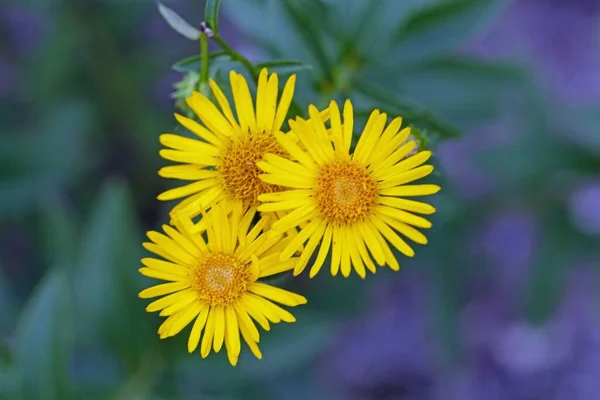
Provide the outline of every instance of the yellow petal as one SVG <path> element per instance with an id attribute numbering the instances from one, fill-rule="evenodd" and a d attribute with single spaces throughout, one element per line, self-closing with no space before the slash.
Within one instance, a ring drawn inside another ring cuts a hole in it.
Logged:
<path id="1" fill-rule="evenodd" d="M 237 363 L 241 349 L 240 336 L 237 317 L 235 311 L 232 307 L 227 307 L 225 311 L 225 340 L 226 348 L 229 360 L 234 367 Z"/>
<path id="2" fill-rule="evenodd" d="M 306 304 L 307 301 L 305 297 L 289 291 L 268 285 L 258 282 L 256 282 L 249 287 L 249 289 L 251 292 L 263 297 L 284 305 L 291 306 L 296 306 L 302 304 Z"/>
<path id="3" fill-rule="evenodd" d="M 160 284 L 146 289 L 139 293 L 139 298 L 151 298 L 160 296 L 168 294 L 189 288 L 189 283 L 183 282 L 173 282 L 171 283 Z"/>
<path id="4" fill-rule="evenodd" d="M 192 328 L 190 335 L 188 339 L 188 352 L 191 353 L 195 351 L 198 346 L 200 340 L 201 334 L 207 320 L 210 308 L 207 306 L 203 307 L 196 320 Z"/>

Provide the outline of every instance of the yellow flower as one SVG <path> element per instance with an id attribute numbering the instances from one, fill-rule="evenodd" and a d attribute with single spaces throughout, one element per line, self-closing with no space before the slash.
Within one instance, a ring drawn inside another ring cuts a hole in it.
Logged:
<path id="1" fill-rule="evenodd" d="M 279 132 L 288 112 L 294 94 L 295 74 L 288 79 L 278 103 L 278 76 L 274 72 L 269 76 L 265 68 L 259 75 L 255 108 L 248 84 L 242 75 L 232 71 L 229 76 L 236 117 L 225 94 L 213 80 L 209 83 L 220 109 L 204 95 L 195 92 L 185 101 L 204 125 L 175 113 L 176 120 L 184 127 L 198 136 L 200 141 L 169 133 L 160 135 L 160 142 L 169 149 L 160 150 L 161 157 L 182 164 L 165 167 L 159 170 L 159 176 L 193 182 L 167 191 L 158 196 L 159 200 L 185 199 L 175 206 L 171 214 L 172 218 L 181 213 L 194 217 L 213 205 L 222 203 L 229 209 L 236 205 L 257 206 L 257 195 L 277 191 L 278 187 L 259 180 L 260 171 L 256 166 L 266 152 L 286 156 L 285 151 L 274 138 L 274 133 Z"/>
<path id="2" fill-rule="evenodd" d="M 285 211 L 290 213 L 274 223 L 270 235 L 300 227 L 281 253 L 281 259 L 286 260 L 307 241 L 293 273 L 301 273 L 319 246 L 318 253 L 310 271 L 311 278 L 319 272 L 331 250 L 331 273 L 335 276 L 340 272 L 347 278 L 353 269 L 364 279 L 367 269 L 375 273 L 375 262 L 380 266 L 387 265 L 396 271 L 400 265 L 389 247 L 390 243 L 402 253 L 410 257 L 414 256 L 414 250 L 399 234 L 419 244 L 427 244 L 427 238 L 415 228 L 431 228 L 429 220 L 414 214 L 433 214 L 436 208 L 426 203 L 411 200 L 406 197 L 431 195 L 439 191 L 441 187 L 431 184 L 408 184 L 431 174 L 433 166 L 423 164 L 432 156 L 430 151 L 422 151 L 407 158 L 417 143 L 411 140 L 403 144 L 410 135 L 410 128 L 401 129 L 401 118 L 396 118 L 386 127 L 387 115 L 376 110 L 371 114 L 354 151 L 350 153 L 353 130 L 353 111 L 351 101 L 346 101 L 343 112 L 343 125 L 337 104 L 331 101 L 330 108 L 331 135 L 326 135 L 326 128 L 314 106 L 309 107 L 310 120 L 290 121 L 290 126 L 306 150 L 302 149 L 283 135 L 275 135 L 280 144 L 297 161 L 291 161 L 270 153 L 257 165 L 266 173 L 259 177 L 266 183 L 283 187 L 288 190 L 259 195 L 259 211 Z"/>
<path id="3" fill-rule="evenodd" d="M 194 320 L 188 343 L 188 351 L 193 353 L 200 343 L 200 353 L 203 358 L 210 354 L 211 346 L 218 353 L 225 344 L 230 363 L 236 366 L 241 348 L 240 334 L 254 355 L 260 359 L 262 355 L 258 347 L 259 335 L 254 320 L 265 330 L 270 330 L 270 323 L 295 322 L 294 316 L 273 302 L 293 307 L 307 302 L 303 296 L 259 282 L 258 279 L 291 269 L 296 261 L 292 259 L 280 261 L 280 251 L 286 244 L 280 237 L 261 234 L 265 219 L 249 229 L 256 212 L 254 208 L 243 212 L 241 207 L 235 207 L 230 213 L 220 206 L 212 208 L 202 219 L 206 241 L 201 233 L 190 233 L 192 222 L 188 219 L 177 219 L 175 228 L 163 224 L 164 234 L 151 230 L 147 235 L 151 242 L 144 243 L 145 248 L 162 258 L 143 258 L 140 274 L 168 282 L 145 289 L 138 295 L 142 298 L 162 297 L 149 304 L 146 310 L 152 312 L 160 311 L 160 315 L 168 317 L 157 331 L 162 339 L 176 335 Z"/>

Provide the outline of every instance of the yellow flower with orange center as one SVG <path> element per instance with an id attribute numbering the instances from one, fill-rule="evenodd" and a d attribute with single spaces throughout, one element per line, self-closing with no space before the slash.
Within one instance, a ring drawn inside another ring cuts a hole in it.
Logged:
<path id="1" fill-rule="evenodd" d="M 260 336 L 255 322 L 268 332 L 271 323 L 294 322 L 294 316 L 273 302 L 289 306 L 296 306 L 307 302 L 303 296 L 260 282 L 259 279 L 292 269 L 296 261 L 292 258 L 284 261 L 280 261 L 280 252 L 288 242 L 275 235 L 268 236 L 262 233 L 263 222 L 251 227 L 256 211 L 254 207 L 244 211 L 240 205 L 228 211 L 221 205 L 212 208 L 204 215 L 200 224 L 195 224 L 203 229 L 193 234 L 192 221 L 182 217 L 175 221 L 175 228 L 167 225 L 162 226 L 165 234 L 153 231 L 147 233 L 150 242 L 143 243 L 146 249 L 161 258 L 143 258 L 140 274 L 168 282 L 145 289 L 138 295 L 142 298 L 161 297 L 149 304 L 146 310 L 150 312 L 160 311 L 160 315 L 167 318 L 157 331 L 162 339 L 176 335 L 193 322 L 188 342 L 188 352 L 194 352 L 200 344 L 200 353 L 203 358 L 207 357 L 212 348 L 217 353 L 225 345 L 230 363 L 236 366 L 241 350 L 240 335 L 255 356 L 260 359 L 262 355 L 258 347 Z"/>
<path id="2" fill-rule="evenodd" d="M 319 247 L 317 256 L 310 270 L 310 278 L 320 271 L 329 253 L 331 257 L 330 269 L 333 276 L 340 272 L 347 278 L 353 269 L 364 279 L 367 270 L 376 273 L 375 264 L 398 270 L 399 264 L 389 245 L 411 258 L 415 251 L 400 235 L 418 244 L 427 244 L 427 237 L 416 228 L 426 229 L 432 226 L 427 219 L 417 214 L 433 214 L 436 208 L 426 203 L 407 198 L 430 195 L 439 191 L 441 187 L 431 184 L 410 184 L 432 173 L 433 165 L 424 165 L 431 155 L 431 151 L 422 151 L 410 156 L 416 145 L 415 140 L 409 140 L 410 128 L 401 129 L 401 118 L 396 118 L 387 125 L 387 115 L 376 110 L 372 112 L 353 153 L 351 149 L 354 122 L 352 104 L 347 100 L 343 110 L 343 123 L 338 106 L 334 101 L 330 105 L 330 135 L 315 106 L 309 106 L 310 120 L 290 121 L 290 127 L 300 142 L 294 143 L 286 135 L 275 134 L 279 144 L 294 158 L 290 161 L 276 154 L 267 154 L 258 165 L 265 173 L 259 177 L 266 183 L 284 188 L 279 192 L 261 194 L 257 197 L 263 203 L 257 210 L 265 212 L 288 212 L 286 216 L 273 223 L 270 234 L 276 235 L 286 231 L 292 232 L 289 242 L 281 253 L 281 260 L 287 260 L 303 246 L 302 254 L 295 266 L 294 275 L 301 273 Z"/>
<path id="3" fill-rule="evenodd" d="M 166 191 L 158 196 L 159 200 L 183 199 L 172 211 L 172 217 L 182 212 L 193 217 L 215 204 L 223 203 L 229 210 L 236 204 L 258 206 L 257 197 L 261 194 L 277 191 L 278 187 L 259 180 L 260 171 L 256 165 L 266 153 L 285 155 L 285 151 L 275 139 L 274 134 L 279 132 L 286 117 L 294 94 L 295 74 L 289 77 L 279 98 L 278 76 L 274 72 L 269 76 L 265 68 L 259 75 L 256 98 L 254 103 L 248 84 L 242 75 L 231 70 L 230 81 L 234 110 L 220 87 L 211 79 L 210 87 L 219 107 L 202 94 L 195 92 L 186 101 L 203 124 L 178 114 L 174 115 L 180 124 L 197 136 L 199 140 L 168 133 L 160 136 L 161 143 L 167 148 L 160 151 L 161 157 L 181 164 L 164 167 L 159 170 L 159 176 L 192 182 L 186 185 Z"/>

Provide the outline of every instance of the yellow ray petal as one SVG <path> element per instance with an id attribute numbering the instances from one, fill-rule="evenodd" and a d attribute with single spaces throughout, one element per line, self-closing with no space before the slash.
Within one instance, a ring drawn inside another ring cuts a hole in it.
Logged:
<path id="1" fill-rule="evenodd" d="M 279 131 L 286 117 L 291 103 L 293 98 L 294 91 L 296 79 L 296 75 L 292 74 L 288 79 L 285 85 L 280 99 L 272 129 L 275 131 Z"/>
<path id="2" fill-rule="evenodd" d="M 207 156 L 216 157 L 219 153 L 218 148 L 208 143 L 185 137 L 173 134 L 163 134 L 159 136 L 160 143 L 167 147 L 177 150 L 184 151 L 197 152 Z"/>
<path id="3" fill-rule="evenodd" d="M 371 216 L 372 222 L 378 230 L 396 249 L 405 255 L 409 257 L 414 257 L 415 253 L 413 249 L 385 223 L 375 215 Z"/>
<path id="4" fill-rule="evenodd" d="M 161 279 L 159 280 L 178 282 L 183 282 L 188 281 L 186 277 L 181 275 L 157 270 L 149 268 L 141 268 L 137 270 L 143 275 L 150 278 Z"/>
<path id="5" fill-rule="evenodd" d="M 289 291 L 268 285 L 259 282 L 255 282 L 248 288 L 251 292 L 268 299 L 284 305 L 291 306 L 291 307 L 303 304 L 306 304 L 307 301 L 305 297 Z"/>
<path id="6" fill-rule="evenodd" d="M 425 228 L 431 228 L 432 223 L 424 218 L 412 214 L 402 210 L 391 208 L 386 206 L 378 205 L 374 211 L 374 215 L 381 214 L 416 227 Z"/>
<path id="7" fill-rule="evenodd" d="M 187 98 L 186 102 L 188 105 L 196 114 L 208 129 L 213 132 L 218 132 L 221 134 L 229 136 L 234 129 L 228 121 L 213 103 L 205 96 L 197 92 L 194 92 L 191 97 Z"/>
<path id="8" fill-rule="evenodd" d="M 428 243 L 428 241 L 425 235 L 416 229 L 409 225 L 391 218 L 383 215 L 379 215 L 379 218 L 398 232 L 418 244 L 424 245 Z"/>
<path id="9" fill-rule="evenodd" d="M 407 197 L 411 197 L 431 195 L 436 193 L 440 191 L 440 187 L 438 185 L 428 184 L 421 184 L 419 185 L 404 185 L 380 190 L 380 195 L 391 196 Z"/>
<path id="10" fill-rule="evenodd" d="M 149 268 L 155 269 L 155 270 L 169 273 L 179 275 L 183 277 L 187 276 L 189 272 L 189 268 L 170 262 L 152 258 L 146 257 L 141 260 L 142 264 Z"/>
<path id="11" fill-rule="evenodd" d="M 197 181 L 193 183 L 166 191 L 160 194 L 157 198 L 158 200 L 163 201 L 173 200 L 210 189 L 218 184 L 218 180 L 215 178 L 211 178 L 213 179 L 208 179 Z"/>
<path id="12" fill-rule="evenodd" d="M 266 109 L 267 95 L 268 73 L 266 68 L 263 68 L 259 75 L 257 87 L 256 104 L 256 122 L 258 131 L 264 131 L 266 126 L 265 121 L 265 113 Z M 270 130 L 270 124 L 268 129 Z"/>
<path id="13" fill-rule="evenodd" d="M 234 116 L 231 108 L 229 102 L 223 92 L 212 78 L 209 83 L 212 91 L 215 98 L 219 104 L 224 115 L 234 130 L 239 130 L 239 126 Z"/>
<path id="14" fill-rule="evenodd" d="M 154 312 L 159 311 L 174 304 L 179 301 L 186 296 L 195 295 L 194 291 L 187 289 L 189 290 L 184 290 L 179 292 L 173 293 L 154 301 L 147 306 L 146 309 L 147 312 Z"/>
<path id="15" fill-rule="evenodd" d="M 210 307 L 207 320 L 205 325 L 204 334 L 201 341 L 201 354 L 202 358 L 206 358 L 210 352 L 211 348 L 212 348 L 213 338 L 215 330 L 215 309 Z"/>
<path id="16" fill-rule="evenodd" d="M 192 164 L 187 165 L 176 165 L 163 167 L 158 171 L 158 175 L 164 178 L 167 178 L 183 180 L 200 180 L 212 178 L 216 177 L 218 173 L 216 170 L 212 170 L 206 169 L 200 166 Z"/>
<path id="17" fill-rule="evenodd" d="M 328 224 L 325 231 L 317 257 L 309 272 L 309 277 L 312 279 L 320 270 L 325 260 L 331 246 L 332 239 L 333 225 Z"/>
<path id="18" fill-rule="evenodd" d="M 200 303 L 195 303 L 188 308 L 179 312 L 178 314 L 174 315 L 173 321 L 165 331 L 161 334 L 161 338 L 171 337 L 176 335 L 182 330 L 193 320 L 197 317 L 202 308 L 207 306 Z"/>
<path id="19" fill-rule="evenodd" d="M 427 215 L 432 214 L 436 211 L 435 207 L 431 206 L 430 204 L 401 198 L 380 196 L 378 200 L 379 204 L 380 204 L 403 210 Z"/>
<path id="20" fill-rule="evenodd" d="M 267 131 L 273 131 L 274 120 L 276 112 L 277 105 L 278 89 L 278 78 L 277 74 L 271 74 L 268 81 L 265 103 L 264 104 L 264 129 Z"/>
<path id="21" fill-rule="evenodd" d="M 194 257 L 189 254 L 182 248 L 173 240 L 167 236 L 155 231 L 148 231 L 147 234 L 148 238 L 161 247 L 167 252 L 173 255 L 179 259 L 184 261 L 184 263 L 189 265 L 193 265 L 195 261 Z"/>
<path id="22" fill-rule="evenodd" d="M 190 287 L 189 283 L 185 282 L 174 282 L 170 283 L 160 284 L 146 289 L 139 293 L 139 298 L 151 298 L 169 294 L 175 292 L 186 289 Z"/>
<path id="23" fill-rule="evenodd" d="M 343 110 L 343 135 L 345 152 L 349 153 L 351 145 L 353 134 L 353 127 L 354 123 L 353 114 L 353 109 L 352 104 L 350 100 L 346 100 Z"/>
<path id="24" fill-rule="evenodd" d="M 215 146 L 221 146 L 222 142 L 221 138 L 218 138 L 215 134 L 211 132 L 201 125 L 192 119 L 183 116 L 178 114 L 174 114 L 176 119 L 182 126 L 198 136 L 207 142 L 212 144 Z"/>
<path id="25" fill-rule="evenodd" d="M 234 308 L 238 322 L 238 326 L 241 328 L 243 324 L 247 329 L 250 337 L 253 341 L 258 343 L 260 340 L 260 336 L 258 330 L 249 315 L 244 308 L 244 307 L 239 304 L 235 303 Z"/>
<path id="26" fill-rule="evenodd" d="M 233 307 L 227 307 L 225 310 L 225 340 L 226 348 L 229 360 L 234 367 L 237 363 L 241 349 L 240 335 L 237 317 L 235 311 Z"/>
<path id="27" fill-rule="evenodd" d="M 188 352 L 193 353 L 197 348 L 200 340 L 201 334 L 207 320 L 210 307 L 203 307 L 196 320 L 192 328 L 190 335 L 188 339 Z"/>

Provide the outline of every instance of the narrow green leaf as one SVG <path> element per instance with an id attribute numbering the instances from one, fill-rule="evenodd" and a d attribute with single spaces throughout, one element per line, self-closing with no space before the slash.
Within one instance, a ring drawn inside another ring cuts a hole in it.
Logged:
<path id="1" fill-rule="evenodd" d="M 569 223 L 558 209 L 554 209 L 552 213 L 548 210 L 543 222 L 543 231 L 541 245 L 537 251 L 537 259 L 530 278 L 529 287 L 525 292 L 525 311 L 531 322 L 535 324 L 542 324 L 553 315 L 560 302 L 565 289 L 569 271 L 575 254 L 579 254 L 575 246 L 579 240 L 574 238 Z"/>
<path id="2" fill-rule="evenodd" d="M 7 343 L 1 338 L 0 339 L 0 369 L 5 366 L 9 365 L 12 361 L 12 352 Z"/>
<path id="3" fill-rule="evenodd" d="M 368 98 L 379 104 L 378 108 L 392 116 L 402 116 L 405 121 L 409 124 L 413 124 L 423 129 L 431 132 L 441 137 L 450 138 L 460 136 L 460 131 L 449 124 L 441 120 L 428 110 L 408 99 L 402 99 L 400 96 L 390 93 L 384 88 L 364 82 L 359 82 L 356 88 L 357 91 Z M 370 113 L 371 110 L 366 110 Z"/>
<path id="4" fill-rule="evenodd" d="M 143 305 L 138 300 L 136 294 L 139 289 L 135 283 L 139 275 L 137 271 L 142 253 L 141 244 L 142 236 L 137 225 L 136 214 L 128 188 L 122 181 L 106 181 L 100 192 L 82 237 L 81 252 L 77 262 L 78 269 L 74 277 L 76 284 L 77 308 L 81 316 L 78 325 L 79 335 L 91 344 L 102 343 L 116 352 L 122 360 L 135 366 L 139 361 L 150 334 Z"/>
<path id="5" fill-rule="evenodd" d="M 216 33 L 218 33 L 218 16 L 220 5 L 220 0 L 207 0 L 205 7 L 205 17 L 206 23 L 210 29 L 212 29 Z"/>
<path id="6" fill-rule="evenodd" d="M 160 13 L 168 24 L 177 32 L 183 36 L 191 40 L 197 40 L 200 38 L 201 32 L 197 29 L 192 26 L 186 21 L 178 14 L 176 12 L 162 4 L 161 2 L 157 1 L 157 6 Z"/>
<path id="7" fill-rule="evenodd" d="M 72 268 L 75 260 L 77 250 L 79 246 L 76 217 L 73 213 L 71 204 L 68 204 L 66 199 L 62 198 L 60 194 L 56 192 L 49 192 L 40 205 L 42 212 L 42 216 L 41 220 L 46 254 L 53 264 L 62 265 Z"/>
<path id="8" fill-rule="evenodd" d="M 395 41 L 398 47 L 396 51 L 403 63 L 420 59 L 453 49 L 475 32 L 481 25 L 485 23 L 503 7 L 507 2 L 496 0 L 446 0 L 422 8 L 410 15 L 408 19 L 404 20 L 395 33 Z"/>
<path id="9" fill-rule="evenodd" d="M 57 269 L 47 273 L 42 282 L 26 306 L 18 324 L 15 349 L 15 362 L 20 392 L 22 400 L 38 399 L 59 400 L 69 398 L 68 377 L 68 368 L 70 357 L 70 335 L 71 331 L 70 320 L 71 312 L 70 308 L 69 289 L 66 277 L 62 271 Z"/>
<path id="10" fill-rule="evenodd" d="M 277 72 L 283 74 L 290 74 L 295 73 L 302 70 L 312 69 L 311 66 L 301 61 L 291 60 L 274 60 L 261 63 L 255 65 L 255 70 L 258 72 L 264 68 L 267 68 L 269 72 Z"/>
<path id="11" fill-rule="evenodd" d="M 0 318 L 0 335 L 4 333 L 8 331 L 9 333 L 14 327 L 14 320 L 16 316 L 16 303 L 14 294 L 11 287 L 4 276 L 2 268 L 0 264 L 0 310 L 2 310 L 2 318 Z M 0 347 L 2 347 L 2 340 L 0 336 Z"/>
<path id="12" fill-rule="evenodd" d="M 320 68 L 327 79 L 332 80 L 332 69 L 330 61 L 322 41 L 322 33 L 318 26 L 314 23 L 314 18 L 303 11 L 302 8 L 290 0 L 282 1 L 283 8 L 293 25 L 296 31 L 302 38 L 308 48 L 310 48 Z"/>
<path id="13" fill-rule="evenodd" d="M 172 69 L 179 72 L 189 72 L 191 71 L 196 72 L 200 72 L 201 60 L 202 58 L 200 54 L 191 56 L 181 60 L 172 65 Z M 226 52 L 222 51 L 218 51 L 209 54 L 209 62 L 219 61 L 219 62 L 231 60 L 230 56 Z"/>

